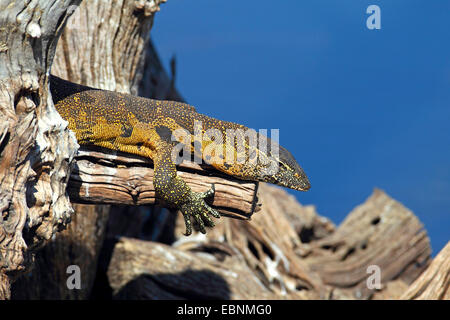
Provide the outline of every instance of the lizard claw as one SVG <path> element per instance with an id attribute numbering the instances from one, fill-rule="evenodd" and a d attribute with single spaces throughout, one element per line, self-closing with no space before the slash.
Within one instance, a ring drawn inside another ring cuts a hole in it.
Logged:
<path id="1" fill-rule="evenodd" d="M 192 192 L 189 201 L 182 205 L 180 209 L 183 214 L 185 222 L 186 228 L 185 236 L 189 236 L 192 232 L 191 217 L 193 217 L 197 224 L 201 233 L 206 234 L 205 224 L 210 227 L 214 227 L 215 224 L 208 214 L 209 213 L 216 218 L 220 218 L 220 214 L 217 210 L 212 208 L 206 203 L 204 199 L 213 196 L 215 192 L 215 187 L 213 183 L 211 187 L 208 191 L 200 193 Z"/>
<path id="2" fill-rule="evenodd" d="M 200 194 L 203 199 L 205 199 L 214 196 L 215 192 L 215 186 L 214 182 L 211 186 L 211 188 L 207 191 Z M 220 218 L 221 216 L 217 210 L 210 207 L 209 205 L 205 204 L 205 208 L 206 208 L 208 212 L 216 218 Z M 210 223 L 210 226 L 213 227 L 214 225 L 213 221 L 212 221 L 204 210 L 202 212 L 202 216 L 207 219 Z"/>
<path id="3" fill-rule="evenodd" d="M 185 213 L 182 210 L 183 216 L 185 221 L 186 231 L 184 234 L 186 236 L 188 236 L 192 234 L 192 228 L 190 219 L 190 215 Z"/>
<path id="4" fill-rule="evenodd" d="M 201 198 L 208 198 L 214 195 L 215 193 L 215 184 L 213 184 L 215 183 L 211 184 L 211 188 L 205 192 L 203 192 L 199 194 Z"/>

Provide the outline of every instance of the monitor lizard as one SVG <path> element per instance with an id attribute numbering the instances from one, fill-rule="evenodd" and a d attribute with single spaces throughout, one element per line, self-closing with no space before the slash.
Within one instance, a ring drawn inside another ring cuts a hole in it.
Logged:
<path id="1" fill-rule="evenodd" d="M 214 224 L 209 214 L 216 218 L 220 217 L 219 212 L 206 203 L 204 199 L 214 195 L 215 189 L 213 184 L 208 191 L 200 193 L 194 192 L 177 174 L 176 164 L 172 156 L 175 144 L 173 133 L 181 129 L 194 136 L 195 125 L 199 123 L 204 134 L 209 129 L 217 130 L 225 136 L 228 130 L 249 130 L 249 128 L 236 123 L 215 119 L 199 113 L 193 106 L 180 102 L 156 100 L 105 90 L 96 89 L 67 81 L 52 75 L 50 75 L 50 89 L 55 106 L 60 115 L 69 123 L 68 128 L 75 132 L 79 145 L 91 145 L 143 156 L 152 160 L 154 167 L 154 186 L 156 195 L 170 208 L 180 209 L 184 217 L 187 235 L 192 234 L 191 217 L 195 220 L 201 232 L 205 233 L 205 224 L 213 228 Z M 267 182 L 302 191 L 307 191 L 311 187 L 307 176 L 292 155 L 285 149 L 277 144 L 278 153 L 258 147 L 250 153 L 249 141 L 245 140 L 244 147 L 240 149 L 235 143 L 227 144 L 222 141 L 223 149 L 229 148 L 234 156 L 244 151 L 245 161 L 211 161 L 211 155 L 203 153 L 212 141 L 201 142 L 199 150 L 195 150 L 195 144 L 191 144 L 191 152 L 200 152 L 202 159 L 210 164 L 216 169 L 228 175 L 245 180 Z M 274 165 L 278 169 L 268 174 L 267 168 Z M 265 161 L 250 161 L 257 156 Z M 261 136 L 271 143 L 271 139 Z M 261 135 L 257 134 L 259 140 Z"/>

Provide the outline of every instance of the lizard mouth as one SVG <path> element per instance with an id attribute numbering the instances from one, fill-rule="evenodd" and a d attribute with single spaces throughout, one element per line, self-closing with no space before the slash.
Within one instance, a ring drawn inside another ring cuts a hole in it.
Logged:
<path id="1" fill-rule="evenodd" d="M 280 167 L 280 171 L 275 177 L 275 184 L 295 190 L 300 191 L 306 191 L 310 189 L 311 185 L 308 178 L 301 168 L 298 168 L 301 170 L 292 171 L 292 168 L 286 169 L 287 168 L 281 169 Z"/>
<path id="2" fill-rule="evenodd" d="M 284 148 L 280 146 L 279 153 L 279 171 L 274 178 L 278 181 L 276 183 L 282 186 L 292 189 L 300 191 L 306 191 L 310 189 L 311 185 L 309 180 L 307 176 L 302 168 L 295 159 L 289 151 Z"/>
<path id="3" fill-rule="evenodd" d="M 300 176 L 298 173 L 294 173 L 294 176 L 297 183 L 296 183 L 294 188 L 293 189 L 300 191 L 306 191 L 310 189 L 311 185 L 309 180 L 304 172 L 302 170 L 302 174 Z"/>

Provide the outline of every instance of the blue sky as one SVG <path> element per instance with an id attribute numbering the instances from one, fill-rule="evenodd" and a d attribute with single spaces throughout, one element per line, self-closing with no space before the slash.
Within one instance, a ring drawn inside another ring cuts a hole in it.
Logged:
<path id="1" fill-rule="evenodd" d="M 156 16 L 152 37 L 166 67 L 171 56 L 175 54 L 177 59 L 177 86 L 188 102 L 197 107 L 198 111 L 217 118 L 241 123 L 253 128 L 280 129 L 280 145 L 290 150 L 308 174 L 313 188 L 307 192 L 289 191 L 303 204 L 315 204 L 319 213 L 339 224 L 351 210 L 370 195 L 374 187 L 380 188 L 412 210 L 424 224 L 431 239 L 434 255 L 450 240 L 450 95 L 450 1 L 361 1 L 289 0 L 279 1 L 169 0 Z M 366 26 L 366 8 L 373 3 L 381 8 L 381 30 L 369 30 Z"/>

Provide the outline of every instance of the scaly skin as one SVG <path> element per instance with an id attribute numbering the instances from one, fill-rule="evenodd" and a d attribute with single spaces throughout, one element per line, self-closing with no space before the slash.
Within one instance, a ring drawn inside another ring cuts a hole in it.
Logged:
<path id="1" fill-rule="evenodd" d="M 153 161 L 155 170 L 154 183 L 156 193 L 169 207 L 178 209 L 183 213 L 186 225 L 186 236 L 192 233 L 191 216 L 195 219 L 201 232 L 205 234 L 205 224 L 213 228 L 214 224 L 208 213 L 219 219 L 220 214 L 203 200 L 214 195 L 214 185 L 205 193 L 194 193 L 187 184 L 178 176 L 172 154 L 176 141 L 172 141 L 172 132 L 182 128 L 194 137 L 196 121 L 200 121 L 201 125 L 200 131 L 204 133 L 209 129 L 214 129 L 225 137 L 227 129 L 249 130 L 243 125 L 216 119 L 197 113 L 194 107 L 180 102 L 154 100 L 105 90 L 101 90 L 79 85 L 51 75 L 50 86 L 55 106 L 62 117 L 69 122 L 69 128 L 74 131 L 79 144 L 92 145 L 147 157 Z M 203 159 L 220 171 L 237 178 L 245 180 L 269 182 L 297 190 L 306 191 L 310 186 L 308 179 L 302 169 L 288 151 L 279 146 L 279 155 L 275 156 L 270 152 L 257 149 L 252 155 L 248 154 L 249 144 L 247 139 L 242 150 L 235 144 L 226 144 L 226 141 L 219 141 L 226 155 L 226 147 L 236 157 L 243 154 L 246 160 L 241 163 L 236 162 L 214 161 L 204 151 L 211 146 L 212 141 L 202 141 L 200 151 Z M 267 174 L 267 167 L 275 164 L 279 169 L 273 173 Z M 248 160 L 257 156 L 266 161 L 261 163 Z M 194 152 L 194 144 L 191 144 L 190 152 Z M 214 160 L 216 154 L 211 152 Z"/>

